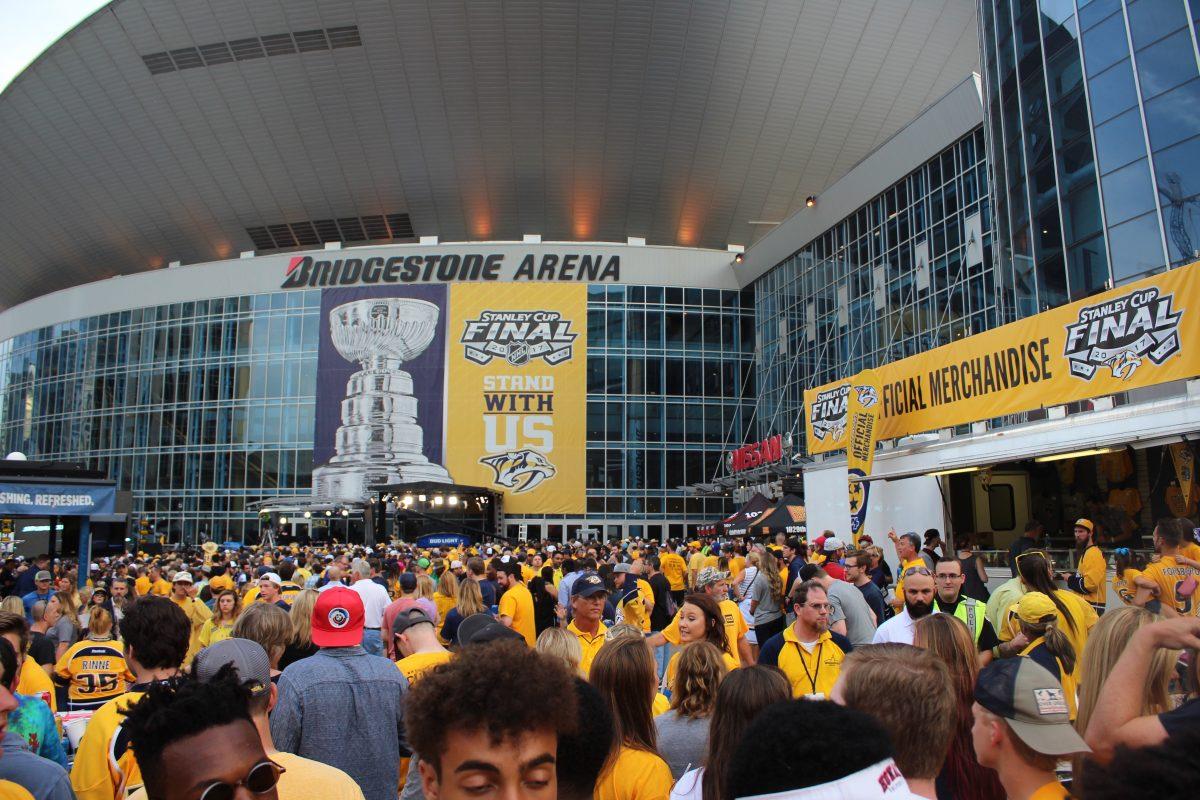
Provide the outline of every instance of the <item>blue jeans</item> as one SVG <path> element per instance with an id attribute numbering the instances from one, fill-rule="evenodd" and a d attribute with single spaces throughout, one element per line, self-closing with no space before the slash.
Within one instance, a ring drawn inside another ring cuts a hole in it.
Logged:
<path id="1" fill-rule="evenodd" d="M 363 648 L 370 654 L 380 656 L 384 656 L 384 650 L 380 629 L 364 629 L 362 643 Z"/>
<path id="2" fill-rule="evenodd" d="M 654 649 L 654 653 L 657 671 L 655 671 L 660 682 L 671 658 L 680 648 L 668 642 L 663 645 Z"/>

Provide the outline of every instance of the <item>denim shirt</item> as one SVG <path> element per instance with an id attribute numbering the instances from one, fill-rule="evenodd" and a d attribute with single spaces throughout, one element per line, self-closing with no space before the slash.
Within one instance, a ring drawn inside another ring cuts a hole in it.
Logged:
<path id="1" fill-rule="evenodd" d="M 360 646 L 321 649 L 315 655 L 287 666 L 278 680 L 279 701 L 270 716 L 270 729 L 276 748 L 333 766 L 346 772 L 362 789 L 366 800 L 396 800 L 400 757 L 406 753 L 403 728 L 403 700 L 409 684 L 393 662 L 383 657 L 370 655 Z"/>

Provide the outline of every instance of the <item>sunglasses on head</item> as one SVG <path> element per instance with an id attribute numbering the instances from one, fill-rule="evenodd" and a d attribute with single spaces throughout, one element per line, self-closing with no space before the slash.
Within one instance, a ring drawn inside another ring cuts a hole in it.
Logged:
<path id="1" fill-rule="evenodd" d="M 1016 556 L 1016 563 L 1020 564 L 1023 559 L 1036 555 L 1041 557 L 1050 563 L 1051 559 L 1045 551 L 1039 550 L 1028 550 Z"/>
<path id="2" fill-rule="evenodd" d="M 913 574 L 923 575 L 932 577 L 932 574 L 929 569 L 923 566 L 915 566 L 907 569 L 903 572 L 901 577 L 907 577 Z"/>
<path id="3" fill-rule="evenodd" d="M 245 776 L 238 783 L 215 782 L 207 786 L 200 796 L 200 800 L 233 800 L 239 787 L 243 787 L 254 794 L 265 794 L 276 786 L 280 777 L 286 770 L 268 759 L 254 765 Z"/>

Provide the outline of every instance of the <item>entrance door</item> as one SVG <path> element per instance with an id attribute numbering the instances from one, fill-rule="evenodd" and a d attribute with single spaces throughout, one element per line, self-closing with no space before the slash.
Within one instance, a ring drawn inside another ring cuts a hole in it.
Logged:
<path id="1" fill-rule="evenodd" d="M 982 533 L 992 532 L 992 549 L 1006 549 L 1022 533 L 1031 513 L 1030 506 L 1029 475 L 1022 472 L 994 473 L 987 489 L 976 473 L 970 476 L 973 489 L 973 504 L 975 531 Z"/>

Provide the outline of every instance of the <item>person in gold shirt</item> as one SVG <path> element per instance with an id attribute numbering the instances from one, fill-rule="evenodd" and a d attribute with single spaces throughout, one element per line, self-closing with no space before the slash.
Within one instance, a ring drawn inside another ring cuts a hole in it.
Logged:
<path id="1" fill-rule="evenodd" d="M 179 572 L 174 575 L 171 600 L 183 610 L 188 619 L 191 626 L 191 631 L 188 650 L 184 660 L 184 665 L 190 664 L 191 660 L 201 647 L 200 640 L 200 634 L 205 622 L 212 618 L 212 611 L 202 602 L 196 598 L 194 589 L 192 576 L 187 572 Z"/>
<path id="2" fill-rule="evenodd" d="M 434 622 L 422 609 L 414 608 L 396 615 L 391 628 L 396 641 L 396 649 L 403 656 L 395 663 L 411 685 L 415 684 L 425 673 L 439 665 L 450 661 L 452 653 L 440 644 Z"/>
<path id="3" fill-rule="evenodd" d="M 135 582 L 135 590 L 139 597 L 151 594 L 166 597 L 171 595 L 172 585 L 162 577 L 161 567 L 157 564 L 150 564 L 146 574 L 141 575 Z"/>
<path id="4" fill-rule="evenodd" d="M 1161 614 L 1171 616 L 1197 616 L 1200 612 L 1200 604 L 1196 595 L 1197 583 L 1200 578 L 1200 570 L 1181 559 L 1181 550 L 1185 541 L 1183 528 L 1175 518 L 1163 518 L 1158 522 L 1153 533 L 1154 546 L 1161 558 L 1151 563 L 1134 580 L 1136 585 L 1150 590 L 1160 603 Z"/>
<path id="5" fill-rule="evenodd" d="M 617 563 L 613 569 L 613 576 L 617 591 L 614 599 L 619 622 L 625 622 L 645 632 L 650 631 L 650 617 L 654 604 L 652 590 L 648 582 L 641 577 L 644 565 L 641 559 L 636 559 L 631 563 Z"/>
<path id="6" fill-rule="evenodd" d="M 567 626 L 567 631 L 578 639 L 581 652 L 579 670 L 585 678 L 589 675 L 591 665 L 596 655 L 605 643 L 608 629 L 601 620 L 604 611 L 607 592 L 603 579 L 595 572 L 585 571 L 578 576 L 571 586 L 571 602 L 573 619 Z"/>
<path id="7" fill-rule="evenodd" d="M 1105 555 L 1094 541 L 1094 525 L 1090 520 L 1081 518 L 1075 522 L 1074 533 L 1078 557 L 1076 573 L 1066 576 L 1066 582 L 1069 589 L 1082 597 L 1099 613 L 1103 613 L 1106 604 L 1107 586 L 1107 561 Z"/>
<path id="8" fill-rule="evenodd" d="M 497 571 L 497 584 L 505 592 L 500 598 L 498 606 L 498 618 L 501 623 L 522 634 L 530 648 L 536 645 L 536 629 L 532 594 L 523 582 L 519 563 L 511 559 L 501 563 Z"/>
<path id="9" fill-rule="evenodd" d="M 706 557 L 701 551 L 701 541 L 695 540 L 688 544 L 689 551 L 688 568 L 688 585 L 692 588 L 697 588 L 696 583 L 699 573 L 704 568 Z"/>
<path id="10" fill-rule="evenodd" d="M 897 581 L 892 604 L 897 610 L 901 610 L 904 604 L 903 581 L 903 575 L 908 569 L 918 567 L 925 567 L 925 563 L 921 556 L 921 539 L 916 533 L 908 532 L 899 537 L 894 530 L 889 530 L 888 535 L 895 546 L 900 563 L 900 567 L 897 573 L 900 577 Z"/>
<path id="11" fill-rule="evenodd" d="M 660 556 L 660 566 L 661 570 L 669 582 L 671 593 L 677 605 L 681 604 L 687 587 L 688 567 L 681 555 L 669 548 L 664 550 Z"/>

